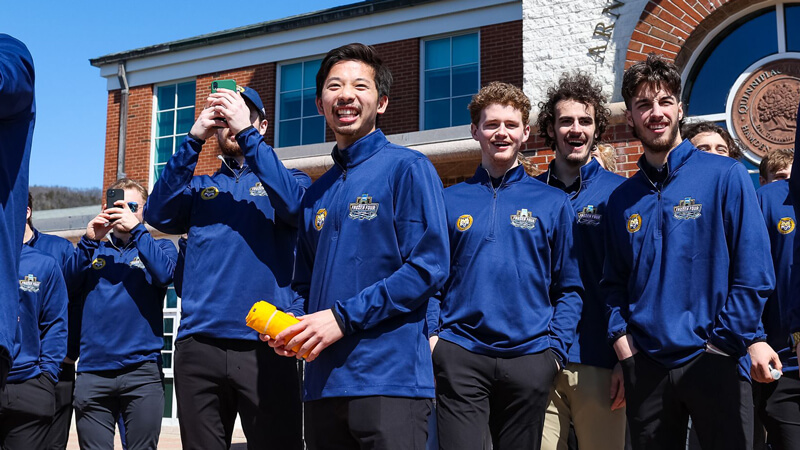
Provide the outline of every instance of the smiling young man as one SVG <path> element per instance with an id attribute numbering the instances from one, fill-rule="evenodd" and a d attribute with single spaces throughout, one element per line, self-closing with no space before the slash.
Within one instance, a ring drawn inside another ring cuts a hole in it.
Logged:
<path id="1" fill-rule="evenodd" d="M 604 218 L 608 196 L 626 179 L 602 168 L 599 162 L 591 156 L 606 128 L 609 117 L 601 87 L 586 73 L 563 74 L 557 85 L 549 89 L 547 101 L 543 103 L 537 122 L 540 135 L 554 151 L 555 157 L 546 172 L 536 178 L 568 193 L 575 215 L 575 246 L 584 288 L 583 307 L 576 337 L 569 351 L 569 364 L 557 377 L 550 395 L 541 446 L 546 450 L 566 449 L 570 426 L 574 426 L 577 440 L 582 450 L 616 450 L 624 447 L 626 425 L 621 371 L 612 371 L 617 362 L 612 349 L 605 339 L 606 327 L 605 304 L 599 288 L 604 256 L 603 234 L 606 224 Z"/>
<path id="2" fill-rule="evenodd" d="M 301 322 L 280 334 L 270 343 L 280 355 L 295 356 L 289 349 L 299 346 L 298 355 L 308 355 L 304 383 L 306 440 L 308 448 L 424 449 L 434 387 L 425 320 L 427 300 L 441 287 L 448 273 L 448 251 L 442 185 L 431 162 L 423 154 L 391 143 L 376 126 L 377 117 L 386 110 L 392 77 L 373 47 L 353 43 L 328 52 L 317 75 L 316 104 L 337 139 L 332 154 L 335 165 L 310 187 L 304 196 L 293 286 L 299 296 L 290 311 L 301 317 Z"/>
<path id="3" fill-rule="evenodd" d="M 738 160 L 742 158 L 742 153 L 737 143 L 725 129 L 715 123 L 706 121 L 684 124 L 681 128 L 681 136 L 685 139 L 690 140 L 695 147 L 702 151 L 708 152 L 722 156 L 726 156 Z"/>
<path id="4" fill-rule="evenodd" d="M 687 416 L 691 417 L 703 449 L 748 449 L 752 447 L 752 404 L 750 383 L 739 377 L 738 361 L 755 337 L 764 303 L 775 284 L 766 229 L 760 215 L 754 189 L 744 166 L 730 158 L 722 158 L 697 150 L 688 140 L 681 142 L 679 127 L 683 112 L 680 101 L 681 79 L 675 65 L 654 54 L 634 65 L 624 74 L 622 89 L 628 123 L 642 143 L 644 154 L 639 161 L 641 170 L 614 191 L 607 207 L 606 255 L 602 282 L 609 310 L 608 336 L 623 367 L 628 420 L 634 449 L 682 449 L 685 445 Z"/>
<path id="5" fill-rule="evenodd" d="M 469 105 L 472 137 L 481 144 L 482 162 L 472 179 L 444 190 L 451 252 L 451 273 L 440 295 L 440 311 L 430 313 L 428 328 L 438 337 L 432 337 L 434 370 L 437 386 L 437 418 L 440 449 L 479 448 L 488 423 L 494 449 L 538 449 L 550 390 L 555 376 L 568 362 L 567 352 L 580 316 L 582 287 L 577 262 L 573 253 L 573 230 L 574 214 L 567 195 L 530 177 L 518 162 L 518 153 L 529 137 L 530 101 L 518 87 L 494 81 L 480 90 Z"/>

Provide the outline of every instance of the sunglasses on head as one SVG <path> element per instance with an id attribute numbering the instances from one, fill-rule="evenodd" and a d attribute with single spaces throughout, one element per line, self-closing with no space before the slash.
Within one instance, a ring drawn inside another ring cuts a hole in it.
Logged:
<path id="1" fill-rule="evenodd" d="M 134 213 L 137 212 L 138 208 L 138 203 L 136 202 L 127 202 L 127 204 L 132 212 Z"/>

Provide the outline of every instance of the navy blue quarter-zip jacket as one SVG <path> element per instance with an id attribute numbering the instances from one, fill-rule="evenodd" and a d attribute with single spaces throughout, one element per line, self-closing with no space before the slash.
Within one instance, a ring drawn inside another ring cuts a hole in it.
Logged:
<path id="1" fill-rule="evenodd" d="M 8 382 L 21 382 L 36 377 L 43 372 L 55 383 L 58 379 L 59 369 L 67 350 L 67 306 L 68 302 L 67 291 L 61 269 L 51 256 L 28 245 L 23 245 L 22 248 L 17 289 L 20 293 L 19 312 L 14 348 L 13 365 L 8 376 Z"/>
<path id="2" fill-rule="evenodd" d="M 188 233 L 181 283 L 182 315 L 178 333 L 179 339 L 194 335 L 227 339 L 258 340 L 257 333 L 245 325 L 245 317 L 254 303 L 260 300 L 269 301 L 281 309 L 288 308 L 294 297 L 291 286 L 297 231 L 297 217 L 303 193 L 311 180 L 302 171 L 286 169 L 276 155 L 254 128 L 250 127 L 239 133 L 236 138 L 246 158 L 246 165 L 240 168 L 233 158 L 225 160 L 219 170 L 211 176 L 193 176 L 202 143 L 188 136 L 166 165 L 145 206 L 144 218 L 149 224 L 163 232 L 173 234 Z"/>
<path id="3" fill-rule="evenodd" d="M 791 291 L 790 273 L 793 265 L 793 255 L 796 232 L 796 218 L 790 193 L 788 180 L 779 180 L 761 187 L 756 193 L 765 221 L 770 239 L 772 259 L 776 276 L 776 288 L 767 301 L 761 318 L 768 344 L 780 355 L 784 372 L 798 369 L 797 355 L 790 348 L 789 342 L 791 310 L 800 305 L 800 296 Z"/>
<path id="4" fill-rule="evenodd" d="M 604 235 L 606 224 L 605 217 L 609 195 L 626 179 L 603 168 L 593 157 L 589 163 L 581 167 L 577 191 L 568 192 L 575 216 L 574 232 L 575 240 L 574 245 L 584 289 L 582 312 L 576 335 L 568 354 L 570 362 L 612 369 L 617 360 L 612 348 L 608 343 L 606 337 L 607 328 L 606 305 L 600 289 L 605 252 Z M 551 162 L 549 170 L 536 178 L 550 185 L 556 185 L 553 170 L 555 162 Z"/>
<path id="5" fill-rule="evenodd" d="M 669 369 L 683 364 L 704 351 L 705 344 L 709 343 L 733 357 L 742 357 L 756 334 L 764 303 L 774 288 L 775 278 L 769 251 L 769 240 L 750 179 L 743 165 L 732 159 L 701 152 L 686 140 L 671 151 L 667 159 L 667 175 L 663 182 L 655 183 L 641 170 L 615 190 L 608 203 L 604 276 L 601 284 L 605 290 L 609 313 L 608 337 L 612 342 L 627 332 L 632 335 L 636 347 Z"/>
<path id="6" fill-rule="evenodd" d="M 146 361 L 160 361 L 160 352 L 163 345 L 163 303 L 166 291 L 172 280 L 177 254 L 174 244 L 168 239 L 153 239 L 142 223 L 131 230 L 129 242 L 124 243 L 111 235 L 108 241 L 94 241 L 83 236 L 78 244 L 76 255 L 70 269 L 70 277 L 74 277 L 85 295 L 80 342 L 80 358 L 77 371 L 84 372 L 122 369 Z"/>
<path id="7" fill-rule="evenodd" d="M 791 171 L 791 177 L 789 181 L 790 195 L 795 214 L 795 218 L 800 216 L 798 213 L 800 209 L 800 158 L 794 158 Z M 800 332 L 800 303 L 795 302 L 790 308 L 788 321 L 789 333 Z M 793 261 L 790 278 L 791 288 L 791 292 L 796 293 L 800 292 L 800 257 L 796 257 Z M 794 256 L 800 252 L 800 240 L 796 240 L 793 249 Z M 800 142 L 800 126 L 796 131 L 796 138 L 795 143 Z M 800 105 L 797 110 L 800 114 Z"/>
<path id="8" fill-rule="evenodd" d="M 390 143 L 379 129 L 343 149 L 334 148 L 333 155 L 336 164 L 310 187 L 304 198 L 293 287 L 299 295 L 290 311 L 299 314 L 331 309 L 342 321 L 345 337 L 324 350 L 315 361 L 307 364 L 304 378 L 304 396 L 307 401 L 327 397 L 369 396 L 378 395 L 432 399 L 435 393 L 425 317 L 428 298 L 441 288 L 448 273 L 449 257 L 442 184 L 431 162 L 418 152 Z"/>
<path id="9" fill-rule="evenodd" d="M 551 349 L 559 359 L 562 367 L 568 362 L 567 350 L 572 342 L 581 312 L 581 295 L 583 291 L 573 241 L 573 227 L 574 215 L 568 198 L 562 191 L 544 184 L 528 176 L 521 165 L 509 170 L 495 189 L 487 171 L 479 166 L 473 178 L 444 190 L 451 254 L 450 275 L 441 293 L 439 337 L 475 353 L 497 357 L 515 357 Z"/>
<path id="10" fill-rule="evenodd" d="M 31 54 L 23 43 L 9 35 L 0 33 L 0 357 L 11 363 L 19 302 L 18 270 L 20 258 L 20 245 L 24 236 L 28 188 L 29 160 L 36 113 L 34 97 L 34 68 Z"/>

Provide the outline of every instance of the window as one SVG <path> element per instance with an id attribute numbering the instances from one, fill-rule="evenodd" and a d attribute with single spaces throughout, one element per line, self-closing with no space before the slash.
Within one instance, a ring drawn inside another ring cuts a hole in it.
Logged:
<path id="1" fill-rule="evenodd" d="M 163 418 L 172 419 L 177 418 L 177 406 L 174 400 L 173 384 L 174 374 L 173 370 L 174 366 L 174 345 L 180 319 L 180 314 L 179 310 L 180 306 L 179 297 L 177 297 L 174 286 L 170 285 L 165 296 L 163 303 L 163 345 L 161 353 L 162 359 L 164 377 L 165 397 L 165 401 Z"/>
<path id="2" fill-rule="evenodd" d="M 190 130 L 195 120 L 195 81 L 164 85 L 156 87 L 155 110 L 155 123 L 152 182 L 157 181 L 167 162 L 181 142 L 183 138 Z"/>
<path id="3" fill-rule="evenodd" d="M 316 96 L 316 76 L 321 64 L 321 59 L 281 65 L 279 71 L 278 114 L 277 139 L 278 147 L 283 147 L 325 142 L 325 124 L 324 117 L 318 113 L 315 102 Z"/>
<path id="4" fill-rule="evenodd" d="M 467 34 L 423 41 L 423 59 L 421 129 L 431 129 L 470 124 L 470 118 L 467 106 L 480 87 L 479 48 L 479 33 Z"/>

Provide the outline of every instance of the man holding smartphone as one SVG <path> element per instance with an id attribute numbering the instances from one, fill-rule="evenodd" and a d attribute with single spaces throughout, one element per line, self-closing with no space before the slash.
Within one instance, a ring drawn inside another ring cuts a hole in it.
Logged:
<path id="1" fill-rule="evenodd" d="M 230 446 L 235 418 L 238 412 L 250 449 L 303 449 L 299 377 L 297 363 L 274 354 L 245 323 L 247 313 L 256 301 L 267 300 L 284 310 L 294 297 L 290 289 L 300 201 L 311 179 L 299 170 L 287 170 L 263 138 L 269 125 L 259 93 L 250 88 L 222 89 L 217 80 L 217 91 L 211 94 L 193 127 L 156 182 L 145 213 L 148 223 L 167 234 L 188 234 L 182 277 L 182 315 L 175 352 L 175 383 L 182 441 L 185 448 L 226 449 Z M 216 137 L 221 153 L 222 166 L 213 176 L 192 176 L 205 140 Z"/>

